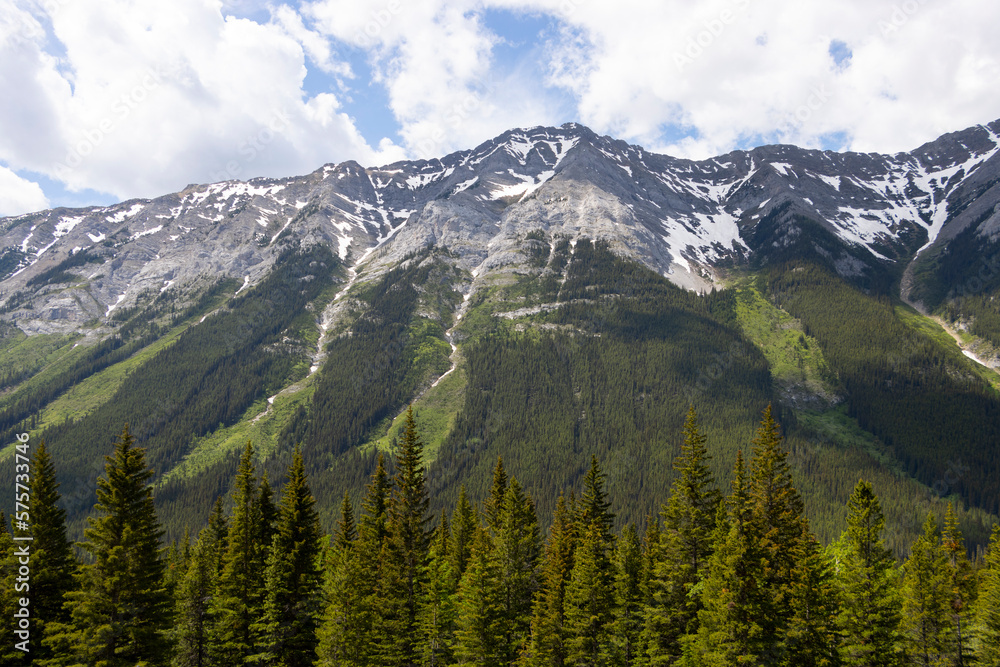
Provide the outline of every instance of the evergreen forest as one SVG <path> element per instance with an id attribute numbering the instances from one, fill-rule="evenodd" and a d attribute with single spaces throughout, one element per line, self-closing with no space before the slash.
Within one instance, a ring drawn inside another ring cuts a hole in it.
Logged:
<path id="1" fill-rule="evenodd" d="M 715 476 L 710 438 L 692 406 L 672 438 L 680 444 L 668 497 L 640 523 L 615 519 L 611 499 L 628 480 L 610 479 L 597 455 L 578 463 L 584 469 L 579 486 L 558 489 L 555 499 L 537 497 L 518 480 L 518 465 L 498 457 L 485 493 L 474 496 L 461 487 L 453 503 L 436 511 L 422 430 L 410 407 L 388 458 L 379 453 L 359 504 L 345 486 L 332 535 L 323 530 L 304 451 L 294 447 L 279 489 L 272 487 L 252 443 L 246 442 L 228 491 L 208 500 L 208 523 L 167 542 L 154 500 L 153 468 L 127 425 L 120 433 L 96 483 L 96 502 L 88 513 L 82 541 L 70 543 L 52 456 L 44 441 L 18 446 L 30 479 L 30 528 L 4 518 L 0 535 L 0 606 L 7 629 L 0 651 L 0 665 L 197 667 L 270 666 L 621 665 L 832 665 L 1000 665 L 1000 526 L 994 524 L 987 548 L 970 553 L 951 503 L 940 516 L 930 511 L 901 559 L 886 544 L 886 521 L 876 483 L 857 479 L 841 512 L 844 531 L 823 545 L 811 527 L 782 429 L 768 405 L 725 465 L 730 470 L 726 483 Z M 537 508 L 544 503 L 554 508 L 543 522 Z M 17 618 L 28 597 L 28 622 Z M 24 544 L 31 553 L 24 573 Z"/>

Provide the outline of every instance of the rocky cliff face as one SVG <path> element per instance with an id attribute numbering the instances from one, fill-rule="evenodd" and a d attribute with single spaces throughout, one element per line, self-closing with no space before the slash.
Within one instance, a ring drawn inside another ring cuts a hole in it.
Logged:
<path id="1" fill-rule="evenodd" d="M 57 209 L 0 220 L 0 315 L 28 333 L 73 331 L 86 324 L 99 336 L 115 311 L 166 289 L 186 290 L 220 276 L 234 277 L 251 286 L 263 279 L 286 243 L 327 244 L 362 276 L 378 274 L 429 244 L 448 248 L 478 282 L 526 263 L 525 236 L 533 230 L 544 230 L 549 236 L 605 238 L 617 252 L 636 258 L 683 287 L 708 289 L 726 267 L 780 257 L 785 249 L 801 246 L 825 258 L 844 276 L 860 276 L 911 260 L 916 251 L 945 243 L 970 227 L 986 242 L 1000 238 L 1000 120 L 945 136 L 911 152 L 892 155 L 823 152 L 779 145 L 739 151 L 705 161 L 683 160 L 647 152 L 575 125 L 509 131 L 475 148 L 430 161 L 403 162 L 369 169 L 352 162 L 325 166 L 306 176 L 197 185 L 156 199 L 131 201 L 105 208 Z"/>

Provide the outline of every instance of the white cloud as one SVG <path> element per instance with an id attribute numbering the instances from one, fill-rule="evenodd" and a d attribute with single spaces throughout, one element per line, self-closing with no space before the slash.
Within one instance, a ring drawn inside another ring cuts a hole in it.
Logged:
<path id="1" fill-rule="evenodd" d="M 861 0 L 833 0 L 823 3 L 779 3 L 773 0 L 622 0 L 616 3 L 573 0 L 307 0 L 301 4 L 268 4 L 263 0 L 107 0 L 101 3 L 57 1 L 31 4 L 0 0 L 0 127 L 18 131 L 0 131 L 0 160 L 15 170 L 31 170 L 63 181 L 70 190 L 91 189 L 124 197 L 159 195 L 198 181 L 305 173 L 325 162 L 352 159 L 371 166 L 407 157 L 432 157 L 475 145 L 511 127 L 579 121 L 598 131 L 674 155 L 705 157 L 770 140 L 818 147 L 831 135 L 845 136 L 847 148 L 888 152 L 910 149 L 943 133 L 1000 117 L 1000 42 L 993 33 L 1000 22 L 1000 4 L 974 0 L 910 0 L 889 5 Z M 383 90 L 401 145 L 383 137 L 363 137 L 350 113 L 363 114 L 367 109 L 347 105 L 358 88 L 375 85 Z M 499 11 L 551 17 L 555 22 L 539 34 L 516 36 L 518 61 L 509 59 L 512 47 L 489 29 L 489 13 Z M 326 91 L 304 92 L 308 71 L 320 72 L 336 84 Z M 361 53 L 372 69 L 371 80 L 360 79 L 345 57 Z"/>
<path id="2" fill-rule="evenodd" d="M 845 136 L 851 149 L 890 151 L 909 149 L 944 132 L 993 119 L 1000 114 L 1000 47 L 992 28 L 1000 22 L 1000 5 L 974 0 L 958 0 L 945 4 L 914 0 L 889 5 L 858 0 L 790 4 L 755 0 L 717 0 L 703 4 L 676 0 L 623 0 L 614 4 L 584 0 L 429 0 L 416 7 L 400 0 L 317 0 L 307 10 L 321 30 L 335 38 L 369 50 L 409 151 L 426 157 L 436 145 L 448 149 L 470 146 L 510 126 L 560 122 L 556 105 L 561 91 L 573 98 L 576 119 L 596 129 L 659 150 L 692 157 L 708 157 L 752 142 L 781 141 L 817 147 L 834 132 Z M 550 15 L 563 25 L 526 57 L 544 54 L 548 80 L 519 87 L 497 68 L 492 55 L 496 40 L 480 19 L 487 8 Z M 832 42 L 851 51 L 851 58 L 838 64 L 830 51 Z M 455 110 L 465 106 L 475 110 L 457 123 Z M 678 127 L 694 136 L 675 139 Z"/>
<path id="3" fill-rule="evenodd" d="M 16 215 L 45 209 L 50 206 L 39 184 L 22 178 L 6 167 L 0 164 L 0 216 Z"/>
<path id="4" fill-rule="evenodd" d="M 281 176 L 310 171 L 326 162 L 353 159 L 369 163 L 399 159 L 403 152 L 389 141 L 371 148 L 330 92 L 309 98 L 303 91 L 307 57 L 331 72 L 350 73 L 325 46 L 325 40 L 281 9 L 274 24 L 222 16 L 219 4 L 210 0 L 180 0 L 167 4 L 138 0 L 111 0 L 100 3 L 50 3 L 53 35 L 64 47 L 65 55 L 58 58 L 46 52 L 44 33 L 0 45 L 0 90 L 15 91 L 0 108 L 0 127 L 17 127 L 17 132 L 0 132 L 0 158 L 16 169 L 28 169 L 60 179 L 73 191 L 89 188 L 123 197 L 152 196 L 179 189 L 188 183 L 263 175 Z"/>

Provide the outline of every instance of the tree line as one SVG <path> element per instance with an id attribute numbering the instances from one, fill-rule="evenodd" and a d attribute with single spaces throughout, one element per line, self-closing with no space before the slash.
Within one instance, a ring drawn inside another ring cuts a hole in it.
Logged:
<path id="1" fill-rule="evenodd" d="M 715 483 L 696 413 L 690 409 L 670 498 L 640 536 L 633 523 L 615 535 L 604 471 L 593 457 L 579 494 L 560 495 L 547 537 L 540 531 L 534 501 L 498 459 L 487 498 L 474 504 L 463 491 L 451 512 L 431 517 L 423 447 L 411 409 L 396 451 L 392 478 L 381 455 L 358 514 L 345 494 L 335 535 L 323 535 L 300 451 L 295 451 L 278 501 L 265 475 L 257 475 L 252 444 L 242 452 L 229 510 L 219 497 L 199 535 L 163 548 L 145 456 L 126 426 L 108 459 L 78 558 L 68 540 L 52 459 L 43 441 L 32 458 L 32 546 L 30 592 L 15 593 L 18 564 L 11 532 L 0 532 L 0 573 L 4 622 L 10 624 L 20 595 L 31 595 L 31 653 L 15 650 L 11 626 L 0 651 L 0 665 L 150 665 L 201 666 L 494 665 L 1000 665 L 1000 525 L 982 562 L 970 562 L 952 509 L 940 525 L 931 513 L 902 565 L 885 546 L 880 502 L 870 482 L 859 480 L 846 507 L 847 528 L 838 540 L 823 548 L 811 531 L 788 466 L 779 426 L 768 408 L 747 451 L 738 451 L 727 495 Z"/>

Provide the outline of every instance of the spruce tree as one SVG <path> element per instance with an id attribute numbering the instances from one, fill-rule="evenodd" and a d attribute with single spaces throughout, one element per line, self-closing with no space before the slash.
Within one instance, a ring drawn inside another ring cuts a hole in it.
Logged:
<path id="1" fill-rule="evenodd" d="M 560 667 L 566 663 L 566 642 L 568 635 L 565 625 L 564 603 L 566 587 L 571 577 L 576 540 L 573 520 L 564 498 L 561 494 L 557 501 L 542 568 L 540 593 L 535 596 L 531 624 L 531 638 L 524 656 L 524 663 L 535 667 L 549 666 Z"/>
<path id="2" fill-rule="evenodd" d="M 478 521 L 475 510 L 468 501 L 464 485 L 460 487 L 458 501 L 452 515 L 451 528 L 451 542 L 449 546 L 449 557 L 451 561 L 451 567 L 456 585 L 464 573 L 471 551 L 472 543 Z"/>
<path id="3" fill-rule="evenodd" d="M 595 519 L 585 528 L 580 542 L 574 553 L 574 566 L 565 592 L 565 627 L 567 632 L 566 649 L 568 665 L 593 666 L 610 664 L 613 657 L 612 627 L 614 608 L 614 584 L 612 566 L 609 557 L 609 540 L 605 537 L 601 521 Z"/>
<path id="4" fill-rule="evenodd" d="M 493 550 L 490 557 L 494 562 L 501 594 L 501 607 L 499 614 L 504 652 L 499 658 L 505 664 L 512 664 L 525 646 L 529 635 L 532 603 L 533 597 L 538 588 L 537 566 L 541 551 L 541 540 L 534 506 L 530 498 L 526 496 L 517 480 L 512 478 L 507 486 L 499 516 Z"/>
<path id="5" fill-rule="evenodd" d="M 257 487 L 252 444 L 248 441 L 240 460 L 236 477 L 232 514 L 228 524 L 225 553 L 216 592 L 210 603 L 210 618 L 214 630 L 209 637 L 209 652 L 213 664 L 231 666 L 247 664 L 251 656 L 257 653 L 258 646 L 252 624 L 263 615 L 264 592 L 262 560 L 267 552 L 262 546 L 260 491 Z"/>
<path id="6" fill-rule="evenodd" d="M 613 541 L 612 528 L 614 515 L 610 510 L 610 504 L 604 486 L 605 475 L 596 457 L 592 456 L 591 465 L 584 478 L 584 489 L 582 497 L 576 506 L 577 522 L 582 534 L 592 525 L 597 525 L 601 539 L 607 546 Z"/>
<path id="7" fill-rule="evenodd" d="M 163 665 L 169 652 L 164 636 L 170 622 L 170 600 L 164 587 L 164 564 L 160 557 L 160 539 L 162 535 L 153 505 L 152 490 L 148 483 L 153 473 L 146 465 L 143 450 L 136 447 L 127 425 L 116 441 L 113 453 L 106 458 L 105 474 L 98 479 L 96 515 L 88 518 L 89 527 L 85 531 L 86 541 L 80 544 L 93 561 L 81 567 L 77 578 L 77 589 L 67 594 L 67 606 L 71 609 L 73 628 L 65 639 L 72 645 L 75 659 L 85 664 L 118 665 Z"/>
<path id="8" fill-rule="evenodd" d="M 614 558 L 615 613 L 611 628 L 613 652 L 613 664 L 625 667 L 641 664 L 644 658 L 640 650 L 645 596 L 642 583 L 642 551 L 635 525 L 629 523 L 618 542 Z"/>
<path id="9" fill-rule="evenodd" d="M 494 470 L 490 492 L 483 504 L 483 515 L 487 526 L 495 532 L 498 528 L 503 508 L 504 499 L 506 494 L 508 479 L 503 463 L 502 457 L 498 457 Z"/>
<path id="10" fill-rule="evenodd" d="M 792 614 L 783 633 L 783 650 L 787 664 L 799 667 L 830 667 L 841 664 L 838 648 L 838 635 L 837 618 L 839 610 L 831 563 L 813 535 L 809 532 L 796 547 L 796 561 L 789 592 Z"/>
<path id="11" fill-rule="evenodd" d="M 369 664 L 371 629 L 374 620 L 371 611 L 371 591 L 366 588 L 372 578 L 368 573 L 375 563 L 362 563 L 353 508 L 346 492 L 341 505 L 341 514 L 333 545 L 327 555 L 324 587 L 326 602 L 326 607 L 318 632 L 317 667 L 354 667 Z"/>
<path id="12" fill-rule="evenodd" d="M 76 562 L 70 543 L 66 536 L 65 511 L 58 505 L 60 498 L 54 465 L 43 439 L 37 449 L 31 466 L 32 494 L 31 500 L 32 574 L 30 585 L 31 599 L 31 611 L 35 624 L 33 635 L 40 639 L 45 633 L 48 623 L 63 624 L 70 620 L 69 610 L 64 605 L 64 596 L 71 590 Z M 49 649 L 36 639 L 31 657 L 38 662 L 53 657 Z"/>
<path id="13" fill-rule="evenodd" d="M 428 554 L 430 533 L 427 528 L 429 503 L 422 458 L 423 444 L 418 433 L 411 406 L 408 410 L 397 453 L 395 486 L 389 507 L 387 533 L 382 553 L 384 571 L 379 582 L 381 589 L 380 611 L 382 636 L 380 640 L 381 658 L 385 665 L 415 665 L 419 660 L 416 639 L 416 618 L 420 588 L 422 584 Z"/>
<path id="14" fill-rule="evenodd" d="M 363 512 L 354 538 L 354 512 L 349 499 L 345 494 L 335 544 L 327 560 L 326 587 L 327 605 L 319 632 L 319 664 L 325 666 L 374 664 L 382 635 L 378 611 L 381 606 L 381 582 L 384 569 L 381 559 L 387 532 L 389 499 L 392 486 L 386 470 L 384 454 L 379 454 L 362 502 Z"/>
<path id="15" fill-rule="evenodd" d="M 882 540 L 885 522 L 879 501 L 870 482 L 859 480 L 848 502 L 847 527 L 835 549 L 839 563 L 835 578 L 841 605 L 838 623 L 842 634 L 841 655 L 844 664 L 850 666 L 892 667 L 900 664 L 902 652 L 899 634 L 900 613 L 899 580 L 895 559 Z"/>
<path id="16" fill-rule="evenodd" d="M 652 663 L 671 662 L 679 658 L 681 636 L 696 633 L 697 614 L 701 608 L 700 597 L 689 593 L 704 575 L 712 547 L 712 540 L 721 494 L 708 467 L 709 456 L 705 444 L 707 439 L 700 432 L 694 407 L 689 410 L 684 426 L 684 440 L 680 454 L 674 466 L 681 474 L 673 485 L 670 497 L 662 512 L 663 526 L 657 551 L 659 555 L 649 583 L 653 599 L 646 611 L 645 637 Z"/>
<path id="17" fill-rule="evenodd" d="M 994 524 L 984 567 L 980 574 L 980 580 L 977 600 L 974 605 L 973 644 L 978 664 L 994 667 L 1000 666 L 1000 525 Z"/>
<path id="18" fill-rule="evenodd" d="M 259 657 L 265 664 L 281 667 L 310 667 L 314 662 L 317 643 L 316 632 L 322 608 L 322 572 L 320 566 L 320 542 L 321 532 L 315 500 L 309 487 L 301 451 L 296 447 L 284 487 L 266 573 L 266 597 L 263 608 L 263 617 L 255 629 L 260 638 L 262 652 Z"/>
<path id="19" fill-rule="evenodd" d="M 969 634 L 972 607 L 976 591 L 975 571 L 968 559 L 966 547 L 951 503 L 949 502 L 946 513 L 941 544 L 946 563 L 946 629 L 943 637 L 944 649 L 949 661 L 957 667 L 966 667 L 972 663 Z"/>
<path id="20" fill-rule="evenodd" d="M 697 638 L 692 638 L 687 644 L 687 658 L 710 667 L 727 667 L 731 665 L 757 662 L 762 646 L 762 583 L 757 570 L 759 561 L 756 535 L 753 527 L 750 488 L 742 453 L 738 450 L 734 471 L 732 491 L 718 512 L 713 542 L 713 551 L 701 592 L 703 607 L 698 616 L 699 622 Z M 650 657 L 655 657 L 650 646 Z"/>
<path id="21" fill-rule="evenodd" d="M 486 529 L 478 526 L 473 543 L 472 552 L 460 584 L 457 599 L 457 619 L 455 635 L 455 656 L 457 664 L 481 667 L 499 667 L 505 664 L 500 656 L 504 653 L 502 620 L 500 612 L 502 605 L 502 595 L 495 561 L 492 557 L 493 541 Z"/>
<path id="22" fill-rule="evenodd" d="M 929 511 L 922 533 L 912 545 L 910 556 L 903 566 L 904 573 L 902 585 L 902 630 L 906 649 L 912 664 L 927 667 L 942 664 L 946 659 L 944 638 L 947 626 L 949 596 L 945 554 L 942 550 L 936 521 L 933 513 Z"/>
<path id="23" fill-rule="evenodd" d="M 427 562 L 417 618 L 421 664 L 427 667 L 443 667 L 453 663 L 454 635 L 457 615 L 456 604 L 456 580 L 453 573 L 449 550 L 451 536 L 446 513 L 442 512 L 441 521 L 434 535 Z"/>
<path id="24" fill-rule="evenodd" d="M 220 554 L 224 546 L 217 529 L 210 518 L 210 525 L 201 531 L 192 552 L 188 568 L 178 586 L 177 593 L 175 639 L 175 654 L 172 664 L 178 667 L 208 667 L 211 663 L 209 657 L 209 637 L 213 630 L 209 615 L 209 605 L 215 590 L 219 573 Z"/>

